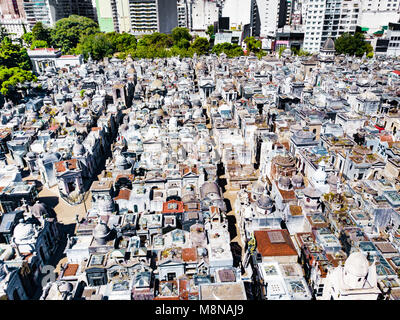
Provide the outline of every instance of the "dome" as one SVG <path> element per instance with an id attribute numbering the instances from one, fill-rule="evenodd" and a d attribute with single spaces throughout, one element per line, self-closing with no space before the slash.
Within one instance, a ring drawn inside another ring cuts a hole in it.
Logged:
<path id="1" fill-rule="evenodd" d="M 74 104 L 70 101 L 66 102 L 64 105 L 63 112 L 67 114 L 71 113 L 74 108 Z"/>
<path id="2" fill-rule="evenodd" d="M 369 267 L 369 263 L 367 259 L 363 253 L 359 252 L 353 252 L 347 259 L 345 263 L 344 270 L 349 274 L 353 275 L 357 277 L 364 277 L 367 275 Z"/>
<path id="3" fill-rule="evenodd" d="M 263 193 L 265 188 L 264 187 L 263 183 L 259 181 L 257 181 L 253 183 L 252 188 L 252 192 L 255 193 L 261 194 Z"/>
<path id="4" fill-rule="evenodd" d="M 285 176 L 281 176 L 278 180 L 278 182 L 280 186 L 284 186 L 288 187 L 289 186 L 291 182 L 290 183 L 290 178 Z"/>
<path id="5" fill-rule="evenodd" d="M 101 222 L 94 228 L 93 234 L 96 239 L 104 239 L 110 234 L 110 230 L 106 224 Z"/>
<path id="6" fill-rule="evenodd" d="M 298 184 L 302 184 L 303 182 L 303 176 L 301 175 L 294 175 L 292 178 L 292 182 L 297 185 Z"/>
<path id="7" fill-rule="evenodd" d="M 33 152 L 31 151 L 27 153 L 26 156 L 28 159 L 35 159 L 37 154 L 35 153 L 37 152 Z"/>
<path id="8" fill-rule="evenodd" d="M 85 154 L 86 150 L 84 146 L 79 142 L 78 142 L 74 145 L 73 150 L 73 154 L 76 156 L 80 156 Z"/>
<path id="9" fill-rule="evenodd" d="M 272 205 L 272 201 L 270 197 L 264 194 L 263 194 L 257 202 L 257 205 L 259 208 L 266 209 L 270 208 Z"/>
<path id="10" fill-rule="evenodd" d="M 115 164 L 117 167 L 126 167 L 124 166 L 128 165 L 128 163 L 126 159 L 122 154 L 118 154 L 116 157 Z"/>
<path id="11" fill-rule="evenodd" d="M 35 217 L 39 217 L 45 215 L 47 215 L 47 209 L 44 203 L 42 203 L 36 202 L 31 208 L 31 212 Z"/>
<path id="12" fill-rule="evenodd" d="M 335 50 L 335 46 L 334 42 L 332 38 L 329 38 L 324 42 L 322 50 L 330 51 L 334 51 Z"/>
<path id="13" fill-rule="evenodd" d="M 72 291 L 73 287 L 73 285 L 69 282 L 63 281 L 58 287 L 59 292 L 62 293 L 68 293 Z"/>
<path id="14" fill-rule="evenodd" d="M 162 81 L 158 79 L 155 79 L 151 84 L 150 88 L 151 90 L 158 89 L 162 87 Z"/>
<path id="15" fill-rule="evenodd" d="M 114 207 L 113 202 L 111 198 L 107 198 L 105 199 L 103 198 L 98 200 L 98 207 L 99 211 L 104 213 L 108 212 L 112 212 Z"/>
<path id="16" fill-rule="evenodd" d="M 19 223 L 14 229 L 13 235 L 17 241 L 21 241 L 31 239 L 35 234 L 35 230 L 33 225 L 24 221 L 22 218 Z"/>
<path id="17" fill-rule="evenodd" d="M 70 90 L 68 86 L 66 84 L 62 89 L 62 91 L 66 93 L 70 93 Z"/>

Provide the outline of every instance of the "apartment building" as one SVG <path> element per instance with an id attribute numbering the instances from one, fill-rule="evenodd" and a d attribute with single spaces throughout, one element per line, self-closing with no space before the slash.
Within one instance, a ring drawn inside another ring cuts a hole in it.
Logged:
<path id="1" fill-rule="evenodd" d="M 176 0 L 129 0 L 131 28 L 133 34 L 144 34 L 156 32 L 166 33 L 170 33 L 172 29 L 178 26 L 178 21 L 177 4 Z"/>
<path id="2" fill-rule="evenodd" d="M 322 34 L 324 25 L 325 11 L 327 4 L 327 0 L 309 0 L 304 3 L 302 8 L 303 10 L 304 39 L 303 48 L 310 53 L 315 52 L 319 52 L 321 45 Z"/>

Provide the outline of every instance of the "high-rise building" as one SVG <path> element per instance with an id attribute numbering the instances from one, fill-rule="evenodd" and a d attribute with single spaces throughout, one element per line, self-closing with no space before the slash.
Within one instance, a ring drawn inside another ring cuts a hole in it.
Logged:
<path id="1" fill-rule="evenodd" d="M 359 0 L 310 0 L 304 4 L 303 10 L 304 32 L 304 40 L 303 49 L 309 52 L 319 52 L 321 45 L 329 38 L 335 39 L 346 32 L 350 33 L 354 33 L 359 20 L 360 2 Z"/>
<path id="2" fill-rule="evenodd" d="M 25 16 L 25 12 L 23 6 L 23 0 L 9 0 L 5 1 L 0 1 L 0 26 L 5 28 L 12 39 L 21 37 L 25 31 L 29 31 L 30 29 L 27 23 Z"/>
<path id="3" fill-rule="evenodd" d="M 304 38 L 303 47 L 305 51 L 312 52 L 319 52 L 321 44 L 322 33 L 324 25 L 325 11 L 327 0 L 310 0 L 306 3 L 303 3 L 303 22 Z"/>
<path id="4" fill-rule="evenodd" d="M 287 7 L 286 0 L 257 0 L 257 8 L 260 21 L 260 31 L 259 36 L 265 38 L 274 38 L 276 34 L 278 28 L 283 27 L 286 23 Z"/>
<path id="5" fill-rule="evenodd" d="M 114 31 L 119 32 L 130 32 L 131 28 L 130 10 L 129 1 L 130 0 L 111 0 L 112 17 L 114 26 Z"/>
<path id="6" fill-rule="evenodd" d="M 96 4 L 97 18 L 99 25 L 100 30 L 103 32 L 109 32 L 116 31 L 115 28 L 115 20 L 113 14 L 112 4 L 111 0 L 96 0 Z M 114 10 L 114 16 L 116 13 L 116 7 Z"/>
<path id="7" fill-rule="evenodd" d="M 172 29 L 178 26 L 177 0 L 129 0 L 130 10 L 131 31 L 135 34 L 143 34 L 157 32 L 166 33 L 170 33 Z"/>
<path id="8" fill-rule="evenodd" d="M 25 18 L 25 14 L 23 6 L 23 0 L 2 0 L 4 1 L 0 1 L 0 14 L 3 15 L 11 15 L 23 19 Z"/>
<path id="9" fill-rule="evenodd" d="M 52 26 L 55 21 L 55 15 L 54 8 L 51 13 L 51 10 L 49 0 L 27 0 L 23 2 L 24 9 L 26 16 L 27 21 L 30 27 L 33 27 L 37 22 L 41 22 L 47 26 Z"/>
<path id="10" fill-rule="evenodd" d="M 260 12 L 259 12 L 257 0 L 251 0 L 250 19 L 250 35 L 256 37 L 260 36 L 261 25 Z"/>
<path id="11" fill-rule="evenodd" d="M 179 27 L 190 28 L 189 22 L 190 20 L 190 7 L 188 4 L 188 0 L 178 0 L 177 3 L 178 26 Z"/>
<path id="12" fill-rule="evenodd" d="M 85 16 L 94 20 L 98 20 L 93 5 L 92 0 L 24 0 L 23 5 L 28 23 L 32 28 L 37 22 L 41 22 L 45 25 L 52 26 L 56 21 L 74 14 L 76 15 Z"/>
<path id="13" fill-rule="evenodd" d="M 190 26 L 192 31 L 201 33 L 206 31 L 209 26 L 214 24 L 218 19 L 220 15 L 220 11 L 221 3 L 215 0 L 192 0 L 191 5 L 191 22 Z"/>
<path id="14" fill-rule="evenodd" d="M 399 22 L 400 16 L 400 0 L 363 0 L 361 3 L 360 13 L 359 24 L 364 30 L 368 30 L 371 34 L 372 33 L 379 30 L 384 26 L 388 26 L 389 23 L 395 23 Z"/>
<path id="15" fill-rule="evenodd" d="M 223 4 L 222 11 L 222 16 L 230 18 L 230 23 L 231 27 L 239 26 L 243 26 L 250 23 L 251 0 L 242 0 L 238 1 L 234 0 L 225 0 Z"/>

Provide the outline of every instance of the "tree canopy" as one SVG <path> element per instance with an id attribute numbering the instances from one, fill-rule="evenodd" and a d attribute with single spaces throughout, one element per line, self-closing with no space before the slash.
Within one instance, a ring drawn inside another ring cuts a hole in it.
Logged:
<path id="1" fill-rule="evenodd" d="M 364 52 L 368 54 L 373 51 L 372 45 L 365 41 L 365 36 L 361 32 L 357 32 L 353 35 L 346 33 L 343 34 L 335 40 L 335 49 L 338 54 L 344 54 L 354 56 L 354 55 L 360 57 L 364 55 Z"/>
<path id="2" fill-rule="evenodd" d="M 193 49 L 196 54 L 197 52 L 197 55 L 202 55 L 207 54 L 210 47 L 210 43 L 209 42 L 206 38 L 202 37 L 197 37 L 194 42 L 192 46 Z"/>
<path id="3" fill-rule="evenodd" d="M 18 44 L 13 43 L 7 36 L 0 44 L 0 66 L 8 68 L 18 67 L 24 70 L 31 70 L 32 66 L 28 55 L 26 49 L 22 47 Z"/>
<path id="4" fill-rule="evenodd" d="M 93 34 L 83 38 L 83 40 L 79 43 L 76 51 L 83 54 L 84 58 L 87 59 L 90 54 L 94 60 L 99 60 L 105 57 L 112 55 L 114 51 L 114 47 L 112 42 L 109 37 L 105 34 L 101 33 L 96 33 L 98 34 Z"/>
<path id="5" fill-rule="evenodd" d="M 211 52 L 216 54 L 219 55 L 222 53 L 224 53 L 230 58 L 238 56 L 244 55 L 243 49 L 238 45 L 225 42 L 226 43 L 221 43 L 216 45 L 213 47 Z"/>
<path id="6" fill-rule="evenodd" d="M 32 40 L 35 41 L 45 41 L 46 43 L 50 43 L 51 41 L 51 29 L 49 29 L 44 26 L 43 26 L 42 22 L 37 22 L 34 27 L 33 27 L 31 32 L 32 34 Z"/>
<path id="7" fill-rule="evenodd" d="M 89 18 L 75 15 L 72 15 L 67 18 L 64 18 L 57 21 L 54 28 L 51 32 L 52 44 L 57 47 L 61 48 L 64 53 L 69 53 L 76 48 L 78 44 L 82 37 L 86 37 L 90 35 L 98 33 L 100 30 L 98 24 Z"/>

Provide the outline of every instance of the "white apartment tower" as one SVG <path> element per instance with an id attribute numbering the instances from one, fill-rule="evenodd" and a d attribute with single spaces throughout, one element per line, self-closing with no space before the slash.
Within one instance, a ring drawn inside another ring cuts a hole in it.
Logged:
<path id="1" fill-rule="evenodd" d="M 120 33 L 125 32 L 129 32 L 131 31 L 131 27 L 130 10 L 129 0 L 111 0 L 112 18 L 113 16 L 114 29 L 115 31 Z"/>
<path id="2" fill-rule="evenodd" d="M 354 33 L 360 17 L 360 0 L 308 0 L 303 7 L 304 31 L 304 40 L 303 49 L 311 53 L 318 52 L 320 49 L 323 43 L 329 38 L 335 39 L 346 32 L 350 33 Z"/>
<path id="3" fill-rule="evenodd" d="M 399 6 L 400 0 L 363 0 L 361 3 L 361 12 L 359 24 L 361 27 L 370 29 L 368 31 L 372 33 L 379 30 L 384 26 L 388 26 L 389 23 L 398 23 L 400 18 L 400 8 Z"/>
<path id="4" fill-rule="evenodd" d="M 303 13 L 304 35 L 303 49 L 311 53 L 315 52 L 319 52 L 321 44 L 322 35 L 324 24 L 324 20 L 326 5 L 327 0 L 309 0 L 304 3 L 302 9 L 304 10 Z"/>
<path id="5" fill-rule="evenodd" d="M 191 31 L 198 32 L 205 32 L 209 25 L 213 25 L 218 20 L 219 16 L 219 2 L 215 0 L 191 0 L 191 18 L 190 27 Z"/>
<path id="6" fill-rule="evenodd" d="M 178 24 L 178 27 L 189 28 L 190 28 L 190 23 L 189 25 L 190 17 L 190 7 L 187 0 L 178 0 L 177 3 Z"/>

